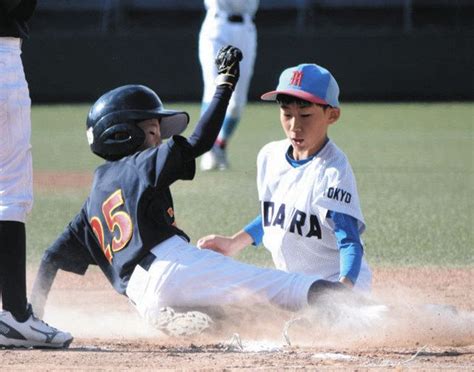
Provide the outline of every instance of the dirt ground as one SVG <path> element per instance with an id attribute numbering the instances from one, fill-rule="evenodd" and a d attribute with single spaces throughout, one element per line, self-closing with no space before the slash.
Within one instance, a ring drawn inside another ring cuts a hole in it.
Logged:
<path id="1" fill-rule="evenodd" d="M 152 329 L 141 320 L 125 297 L 117 295 L 98 270 L 94 268 L 83 277 L 60 272 L 53 287 L 45 314 L 46 321 L 73 334 L 75 338 L 69 349 L 64 351 L 42 350 L 0 350 L 1 370 L 154 370 L 158 369 L 179 370 L 223 370 L 256 369 L 281 370 L 316 369 L 373 370 L 414 368 L 424 370 L 442 369 L 457 370 L 474 370 L 474 307 L 472 283 L 474 269 L 414 268 L 394 269 L 375 269 L 374 298 L 379 303 L 390 305 L 390 313 L 375 316 L 366 310 L 348 310 L 344 304 L 336 304 L 337 309 L 343 309 L 344 317 L 326 317 L 325 304 L 310 324 L 305 320 L 297 320 L 288 330 L 286 339 L 283 333 L 285 323 L 296 315 L 273 309 L 259 309 L 253 313 L 236 311 L 213 332 L 191 338 L 172 338 Z M 439 306 L 426 308 L 425 304 L 436 304 Z"/>
<path id="2" fill-rule="evenodd" d="M 191 338 L 174 338 L 167 336 L 144 323 L 126 298 L 117 294 L 99 271 L 94 267 L 83 277 L 62 272 L 58 274 L 47 304 L 45 320 L 56 327 L 70 331 L 75 339 L 68 350 L 0 350 L 0 370 L 36 370 L 40 371 L 65 370 L 96 370 L 105 371 L 130 370 L 235 370 L 243 369 L 278 370 L 402 370 L 407 369 L 430 370 L 474 370 L 474 295 L 473 284 L 474 268 L 457 269 L 439 268 L 375 268 L 372 300 L 387 307 L 371 306 L 352 307 L 343 302 L 322 303 L 309 314 L 293 314 L 272 308 L 261 307 L 249 310 L 228 309 L 230 315 L 212 332 Z M 84 187 L 90 184 L 90 175 L 80 174 L 60 175 L 37 173 L 35 177 L 35 188 L 68 187 Z M 28 279 L 34 278 L 36 268 L 30 268 Z"/>

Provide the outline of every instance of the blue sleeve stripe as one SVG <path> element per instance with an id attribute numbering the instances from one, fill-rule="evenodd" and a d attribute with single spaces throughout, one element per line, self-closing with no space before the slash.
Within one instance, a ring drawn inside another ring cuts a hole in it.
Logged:
<path id="1" fill-rule="evenodd" d="M 257 246 L 257 245 L 261 244 L 264 232 L 263 233 L 262 219 L 261 215 L 258 215 L 255 219 L 246 226 L 245 226 L 243 230 L 251 236 L 253 240 L 253 245 Z"/>
<path id="2" fill-rule="evenodd" d="M 340 277 L 345 276 L 355 283 L 360 272 L 363 253 L 363 248 L 360 240 L 360 236 L 358 228 L 358 220 L 351 216 L 341 213 L 329 211 L 328 217 L 334 222 L 334 230 L 340 252 Z"/>

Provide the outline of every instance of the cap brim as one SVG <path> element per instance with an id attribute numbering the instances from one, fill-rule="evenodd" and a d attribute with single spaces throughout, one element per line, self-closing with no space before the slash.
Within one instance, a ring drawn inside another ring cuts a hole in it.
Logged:
<path id="1" fill-rule="evenodd" d="M 275 101 L 278 94 L 283 94 L 296 97 L 310 102 L 319 104 L 328 105 L 328 103 L 324 100 L 309 93 L 299 90 L 277 90 L 275 91 L 271 91 L 266 93 L 261 96 L 261 99 L 265 101 Z"/>
<path id="2" fill-rule="evenodd" d="M 164 139 L 169 138 L 175 135 L 182 133 L 186 129 L 189 122 L 189 117 L 187 113 L 183 112 L 172 112 L 168 113 L 164 109 L 160 114 L 160 127 L 161 137 Z"/>
<path id="3" fill-rule="evenodd" d="M 113 114 L 116 121 L 140 120 L 144 120 L 152 118 L 158 118 L 160 121 L 160 131 L 162 139 L 166 139 L 183 132 L 186 128 L 189 122 L 189 116 L 186 112 L 182 111 L 167 110 L 163 109 L 164 110 L 129 110 Z"/>

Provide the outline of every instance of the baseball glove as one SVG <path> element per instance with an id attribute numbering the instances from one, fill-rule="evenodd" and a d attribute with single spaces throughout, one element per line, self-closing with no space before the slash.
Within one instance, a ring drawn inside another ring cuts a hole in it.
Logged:
<path id="1" fill-rule="evenodd" d="M 233 91 L 238 80 L 240 76 L 240 71 L 239 66 L 240 62 L 243 58 L 242 52 L 237 48 L 229 45 L 220 49 L 216 57 L 215 62 L 217 67 L 218 75 L 216 79 L 216 85 L 228 85 Z"/>

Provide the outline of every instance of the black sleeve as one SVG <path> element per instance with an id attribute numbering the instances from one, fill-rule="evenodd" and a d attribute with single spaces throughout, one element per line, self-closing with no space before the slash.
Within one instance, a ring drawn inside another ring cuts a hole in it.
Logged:
<path id="1" fill-rule="evenodd" d="M 49 293 L 51 289 L 58 270 L 56 263 L 48 260 L 43 257 L 37 274 L 35 279 L 30 297 L 30 302 L 33 308 L 35 315 L 40 318 L 43 318 L 44 314 L 44 310 Z"/>
<path id="2" fill-rule="evenodd" d="M 45 252 L 42 258 L 40 266 L 34 282 L 31 294 L 30 299 L 34 312 L 38 317 L 42 318 L 44 314 L 44 310 L 47 298 L 51 289 L 58 270 L 60 269 L 82 275 L 84 275 L 89 265 L 94 263 L 88 252 L 72 232 L 72 227 L 82 221 L 79 213 L 65 230 L 49 248 Z"/>
<path id="3" fill-rule="evenodd" d="M 132 169 L 137 169 L 141 180 L 147 179 L 148 184 L 156 188 L 161 188 L 168 187 L 178 179 L 187 180 L 193 179 L 195 174 L 195 159 L 192 148 L 187 139 L 179 135 L 175 135 L 163 144 L 157 147 L 136 154 L 131 160 L 133 163 Z M 130 175 L 129 179 L 134 178 Z"/>
<path id="4" fill-rule="evenodd" d="M 225 86 L 217 86 L 214 96 L 207 110 L 201 117 L 188 141 L 191 146 L 192 152 L 195 158 L 203 154 L 211 149 L 218 135 L 222 125 L 231 95 L 232 91 L 229 87 L 224 85 Z"/>
<path id="5" fill-rule="evenodd" d="M 73 232 L 82 227 L 82 215 L 78 214 L 69 224 L 64 231 L 50 247 L 46 251 L 43 256 L 43 261 L 47 261 L 52 262 L 56 265 L 58 269 L 75 273 L 80 275 L 84 275 L 89 265 L 95 263 L 89 252 Z"/>

